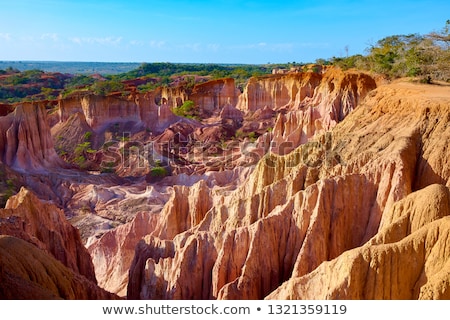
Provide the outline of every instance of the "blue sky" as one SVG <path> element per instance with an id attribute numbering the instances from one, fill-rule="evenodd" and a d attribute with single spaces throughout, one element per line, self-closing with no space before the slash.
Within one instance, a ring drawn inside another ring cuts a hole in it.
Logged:
<path id="1" fill-rule="evenodd" d="M 348 46 L 349 54 L 364 53 L 364 49 L 383 37 L 396 34 L 425 33 L 441 29 L 450 17 L 450 1 L 368 1 L 364 0 L 326 1 L 268 1 L 220 0 L 216 1 L 126 0 L 0 0 L 0 60 L 35 60 L 133 62 L 273 63 L 290 62 L 311 62 L 318 58 L 326 58 L 345 55 L 345 47 Z"/>

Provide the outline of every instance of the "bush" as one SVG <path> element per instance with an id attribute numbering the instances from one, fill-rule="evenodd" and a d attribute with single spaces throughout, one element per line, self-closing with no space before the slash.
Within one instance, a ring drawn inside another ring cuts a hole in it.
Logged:
<path id="1" fill-rule="evenodd" d="M 162 178 L 166 176 L 167 176 L 167 172 L 166 168 L 165 168 L 161 166 L 154 166 L 156 167 L 152 167 L 150 171 L 150 176 L 156 178 Z"/>
<path id="2" fill-rule="evenodd" d="M 83 155 L 79 155 L 81 156 L 77 156 L 74 160 L 74 163 L 78 165 L 81 169 L 85 169 L 86 168 L 86 164 L 85 164 L 87 160 Z"/>
<path id="3" fill-rule="evenodd" d="M 115 168 L 116 164 L 114 161 L 111 161 L 103 163 L 102 164 L 100 172 L 103 173 L 113 173 L 115 172 Z"/>
<path id="4" fill-rule="evenodd" d="M 89 76 L 83 75 L 78 75 L 73 77 L 66 81 L 65 89 L 71 89 L 82 88 L 93 85 L 95 81 L 95 79 Z"/>
<path id="5" fill-rule="evenodd" d="M 91 148 L 91 142 L 87 141 L 77 145 L 74 150 L 74 155 L 75 157 L 73 161 L 77 165 L 82 169 L 86 169 L 87 167 L 87 163 L 89 155 L 92 154 L 96 153 L 97 151 Z"/>
<path id="6" fill-rule="evenodd" d="M 173 108 L 172 111 L 175 115 L 193 119 L 198 119 L 198 112 L 193 101 L 189 100 L 186 100 L 181 106 Z"/>
<path id="7" fill-rule="evenodd" d="M 125 87 L 123 83 L 117 80 L 108 80 L 104 81 L 98 81 L 92 85 L 91 89 L 92 89 L 94 93 L 98 95 L 105 96 L 113 92 L 119 92 L 124 91 Z"/>
<path id="8" fill-rule="evenodd" d="M 255 132 L 251 132 L 249 133 L 248 134 L 248 138 L 249 138 L 251 142 L 255 142 L 257 138 L 257 134 Z"/>
<path id="9" fill-rule="evenodd" d="M 91 131 L 87 131 L 87 133 L 86 131 L 83 137 L 84 141 L 89 141 L 92 136 L 92 132 Z"/>
<path id="10" fill-rule="evenodd" d="M 429 76 L 435 79 L 443 79 L 450 74 L 450 56 L 448 49 L 450 21 L 447 21 L 446 27 L 440 32 L 427 35 L 412 34 L 408 35 L 396 35 L 387 37 L 380 40 L 375 45 L 370 48 L 368 58 L 371 70 L 378 72 L 383 73 L 391 77 L 414 76 L 420 76 L 427 80 Z"/>
<path id="11" fill-rule="evenodd" d="M 235 134 L 235 138 L 239 139 L 244 137 L 244 131 L 243 133 L 242 129 L 237 129 L 239 130 L 236 130 Z"/>
<path id="12" fill-rule="evenodd" d="M 87 141 L 88 142 L 85 142 L 78 144 L 75 148 L 74 152 L 77 156 L 81 154 L 88 153 L 94 153 L 97 151 L 92 149 L 91 148 L 91 143 Z"/>

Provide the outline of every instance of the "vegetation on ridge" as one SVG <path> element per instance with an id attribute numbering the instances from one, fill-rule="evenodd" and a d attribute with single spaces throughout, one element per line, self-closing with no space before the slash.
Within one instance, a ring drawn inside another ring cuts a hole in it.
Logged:
<path id="1" fill-rule="evenodd" d="M 175 115 L 192 119 L 197 119 L 199 114 L 197 109 L 195 107 L 195 103 L 190 100 L 186 100 L 181 106 L 173 108 L 172 111 Z"/>
<path id="2" fill-rule="evenodd" d="M 430 82 L 436 80 L 450 81 L 450 20 L 446 20 L 446 24 L 442 30 L 424 35 L 416 34 L 388 36 L 378 41 L 367 49 L 368 54 L 366 56 L 360 55 L 355 55 L 347 57 L 333 57 L 329 62 L 322 59 L 319 62 L 331 64 L 338 66 L 344 69 L 353 68 L 365 70 L 370 70 L 387 76 L 392 78 L 401 77 L 419 77 L 425 82 Z"/>
<path id="3" fill-rule="evenodd" d="M 305 64 L 292 62 L 283 64 L 247 65 L 169 63 L 161 62 L 157 63 L 142 63 L 137 69 L 112 75 L 103 75 L 95 74 L 91 75 L 81 74 L 76 75 L 56 72 L 46 72 L 36 69 L 21 71 L 12 67 L 8 67 L 4 70 L 0 70 L 0 103 L 13 103 L 28 100 L 55 100 L 61 94 L 66 97 L 74 92 L 85 91 L 100 95 L 106 95 L 117 92 L 128 93 L 130 88 L 143 92 L 154 90 L 160 86 L 181 85 L 193 86 L 200 81 L 219 78 L 230 77 L 235 79 L 237 87 L 243 90 L 246 82 L 250 77 L 263 75 L 271 73 L 273 69 L 289 69 L 294 67 L 298 70 L 304 70 Z M 316 64 L 332 65 L 345 69 L 354 68 L 376 72 L 391 78 L 400 77 L 418 77 L 424 82 L 430 82 L 434 80 L 450 81 L 450 20 L 447 20 L 445 25 L 441 30 L 431 32 L 425 35 L 418 34 L 394 35 L 383 38 L 366 49 L 367 55 L 360 54 L 342 57 L 333 57 L 329 59 L 317 59 Z"/>

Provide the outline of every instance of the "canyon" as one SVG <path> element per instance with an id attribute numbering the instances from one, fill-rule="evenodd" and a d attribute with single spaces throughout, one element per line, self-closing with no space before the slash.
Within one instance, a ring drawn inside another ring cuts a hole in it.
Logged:
<path id="1" fill-rule="evenodd" d="M 418 84 L 404 79 L 388 81 L 380 76 L 355 70 L 343 71 L 333 66 L 306 72 L 295 71 L 250 78 L 241 92 L 232 78 L 212 79 L 189 86 L 182 83 L 141 93 L 134 90 L 101 96 L 88 92 L 75 92 L 52 103 L 48 101 L 28 102 L 2 108 L 0 119 L 0 172 L 3 181 L 0 190 L 8 198 L 0 212 L 0 297 L 10 299 L 409 299 L 450 299 L 450 88 L 447 84 L 435 85 Z M 173 110 L 192 100 L 196 113 L 195 117 L 178 116 Z"/>

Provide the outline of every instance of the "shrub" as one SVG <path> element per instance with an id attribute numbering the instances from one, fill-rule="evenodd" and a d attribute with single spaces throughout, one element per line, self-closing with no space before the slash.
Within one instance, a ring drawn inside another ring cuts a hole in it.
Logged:
<path id="1" fill-rule="evenodd" d="M 186 100 L 181 106 L 173 108 L 172 111 L 175 115 L 188 118 L 194 119 L 198 119 L 198 112 L 196 108 L 195 109 L 195 104 L 194 102 L 190 100 Z"/>
<path id="2" fill-rule="evenodd" d="M 86 169 L 87 167 L 87 158 L 89 154 L 92 154 L 97 152 L 97 151 L 91 148 L 91 142 L 87 141 L 77 145 L 74 150 L 74 154 L 75 158 L 74 159 L 74 163 L 78 165 L 81 169 Z"/>
<path id="3" fill-rule="evenodd" d="M 95 94 L 103 96 L 105 96 L 113 92 L 119 92 L 124 91 L 125 87 L 123 83 L 117 80 L 107 80 L 105 81 L 98 81 L 93 84 L 91 88 Z"/>
<path id="4" fill-rule="evenodd" d="M 78 165 L 81 169 L 85 169 L 86 167 L 86 161 L 87 161 L 85 157 L 82 155 L 77 156 L 74 160 L 74 163 Z"/>
<path id="5" fill-rule="evenodd" d="M 86 131 L 83 137 L 84 141 L 88 141 L 92 136 L 92 132 L 91 131 L 87 131 L 87 133 Z"/>
<path id="6" fill-rule="evenodd" d="M 92 149 L 91 148 L 91 143 L 89 142 L 83 142 L 85 143 L 81 143 L 76 146 L 74 151 L 75 155 L 79 155 L 85 153 L 85 152 L 90 153 L 95 153 L 96 151 Z"/>
<path id="7" fill-rule="evenodd" d="M 103 173 L 113 173 L 115 172 L 115 168 L 116 164 L 114 161 L 111 161 L 103 163 L 102 164 L 100 172 Z"/>
<path id="8" fill-rule="evenodd" d="M 248 138 L 249 138 L 251 142 L 255 142 L 257 138 L 257 136 L 255 132 L 251 132 L 249 133 L 248 134 Z"/>
<path id="9" fill-rule="evenodd" d="M 150 176 L 156 178 L 162 178 L 166 176 L 167 176 L 167 172 L 166 168 L 165 168 L 161 166 L 154 166 L 156 167 L 152 167 L 150 171 Z"/>

